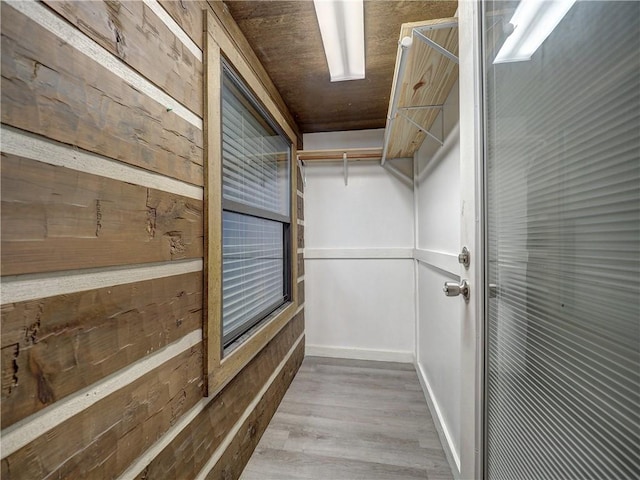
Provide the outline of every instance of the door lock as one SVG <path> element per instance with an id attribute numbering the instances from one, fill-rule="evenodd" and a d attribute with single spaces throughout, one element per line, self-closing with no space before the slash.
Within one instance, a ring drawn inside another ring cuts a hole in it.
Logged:
<path id="1" fill-rule="evenodd" d="M 463 265 L 464 265 L 465 269 L 468 269 L 470 265 L 470 253 L 467 247 L 463 247 L 462 251 L 458 256 L 458 262 Z"/>
<path id="2" fill-rule="evenodd" d="M 470 298 L 470 290 L 468 282 L 466 280 L 462 280 L 459 284 L 455 282 L 445 282 L 443 289 L 445 295 L 450 297 L 462 295 L 467 303 Z"/>

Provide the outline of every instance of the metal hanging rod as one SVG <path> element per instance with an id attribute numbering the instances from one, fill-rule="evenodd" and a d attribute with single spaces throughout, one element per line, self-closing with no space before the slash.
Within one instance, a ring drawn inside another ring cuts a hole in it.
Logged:
<path id="1" fill-rule="evenodd" d="M 414 106 L 402 107 L 398 108 L 398 110 L 403 111 L 411 110 L 430 109 L 434 109 L 436 108 L 441 109 L 445 106 L 441 104 L 437 104 L 439 105 L 426 105 Z"/>

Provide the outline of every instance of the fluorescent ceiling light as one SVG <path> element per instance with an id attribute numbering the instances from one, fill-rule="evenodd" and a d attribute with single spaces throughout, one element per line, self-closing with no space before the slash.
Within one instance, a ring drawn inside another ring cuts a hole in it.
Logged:
<path id="1" fill-rule="evenodd" d="M 513 29 L 512 33 L 508 36 L 493 62 L 495 64 L 530 60 L 532 56 L 565 16 L 576 0 L 521 0 L 510 22 Z"/>
<path id="2" fill-rule="evenodd" d="M 365 77 L 363 0 L 313 0 L 320 29 L 325 53 L 332 82 L 338 81 L 362 79 Z"/>

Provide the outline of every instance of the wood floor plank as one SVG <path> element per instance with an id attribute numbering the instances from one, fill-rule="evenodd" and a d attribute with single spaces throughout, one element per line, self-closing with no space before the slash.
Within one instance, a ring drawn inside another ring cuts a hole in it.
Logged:
<path id="1" fill-rule="evenodd" d="M 331 479 L 335 480 L 378 479 L 392 480 L 429 479 L 452 480 L 451 472 L 419 384 L 415 370 L 411 364 L 307 357 L 290 387 L 240 480 L 300 479 L 305 480 Z"/>
<path id="2" fill-rule="evenodd" d="M 369 462 L 337 458 L 329 455 L 321 455 L 303 452 L 296 452 L 268 449 L 270 450 L 257 450 L 251 460 L 257 464 L 248 471 L 256 471 L 257 475 L 251 478 L 266 480 L 275 480 L 296 471 L 299 479 L 363 480 L 423 480 L 427 478 L 427 471 L 422 469 L 407 468 L 375 462 Z M 243 475 L 242 480 L 247 480 Z"/>

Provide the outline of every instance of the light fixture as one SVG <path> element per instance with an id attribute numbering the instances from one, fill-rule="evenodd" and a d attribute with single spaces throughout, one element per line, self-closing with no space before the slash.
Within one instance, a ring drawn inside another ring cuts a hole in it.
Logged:
<path id="1" fill-rule="evenodd" d="M 576 0 L 521 0 L 510 22 L 513 31 L 509 34 L 494 60 L 493 64 L 524 61 L 530 60 L 532 56 L 565 16 Z"/>
<path id="2" fill-rule="evenodd" d="M 322 40 L 332 82 L 361 79 L 365 78 L 364 31 L 363 8 L 363 0 L 314 0 L 315 9 L 321 33 Z"/>

